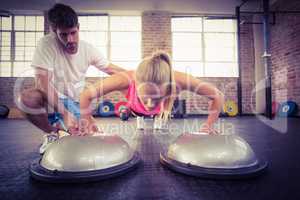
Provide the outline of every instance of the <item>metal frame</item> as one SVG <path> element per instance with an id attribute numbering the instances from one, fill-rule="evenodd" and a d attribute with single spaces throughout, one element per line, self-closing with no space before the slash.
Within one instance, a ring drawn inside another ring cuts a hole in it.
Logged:
<path id="1" fill-rule="evenodd" d="M 270 25 L 276 25 L 276 13 L 283 14 L 300 14 L 300 11 L 287 11 L 281 10 L 270 11 L 269 4 L 269 0 L 263 0 L 263 11 L 241 11 L 241 7 L 249 0 L 244 0 L 240 5 L 236 7 L 235 13 L 237 19 L 238 39 L 238 54 L 239 76 L 237 85 L 238 93 L 238 103 L 239 115 L 242 115 L 242 99 L 241 74 L 242 70 L 241 66 L 240 43 L 240 28 L 241 20 L 240 18 L 241 14 L 246 14 L 253 15 L 257 14 L 259 15 L 263 15 L 263 22 L 247 22 L 243 24 L 263 24 L 264 49 L 264 53 L 262 56 L 264 63 L 265 73 L 265 77 L 266 91 L 265 89 L 266 97 L 266 103 L 265 116 L 271 119 L 272 117 L 272 88 L 271 73 L 270 58 L 271 56 L 269 52 L 270 30 Z M 270 23 L 269 17 L 272 13 L 272 22 Z"/>
<path id="2" fill-rule="evenodd" d="M 272 86 L 271 78 L 271 74 L 270 57 L 271 57 L 269 43 L 270 43 L 270 39 L 269 10 L 269 0 L 263 0 L 263 7 L 264 11 L 263 20 L 264 43 L 264 54 L 262 55 L 264 62 L 265 73 L 266 95 L 266 107 L 265 114 L 270 120 L 272 117 L 272 90 L 271 86 Z"/>
<path id="3" fill-rule="evenodd" d="M 246 14 L 253 15 L 257 14 L 259 15 L 263 15 L 263 22 L 248 22 L 244 24 L 262 24 L 263 26 L 264 52 L 262 56 L 264 62 L 265 74 L 265 81 L 266 87 L 265 91 L 266 97 L 265 99 L 266 103 L 265 116 L 270 119 L 272 119 L 272 90 L 271 69 L 270 60 L 271 56 L 270 51 L 270 24 L 275 26 L 276 22 L 276 13 L 283 14 L 300 14 L 300 11 L 283 11 L 285 10 L 270 11 L 269 4 L 269 0 L 262 0 L 263 4 L 263 11 L 241 11 L 240 8 L 249 0 L 245 0 L 241 5 L 236 7 L 236 15 L 238 23 L 237 22 L 238 36 L 238 50 L 239 54 L 238 58 L 239 62 L 239 67 L 238 90 L 238 102 L 239 114 L 242 115 L 242 107 L 241 100 L 242 102 L 241 74 L 242 70 L 241 66 L 240 43 L 240 25 L 241 21 L 240 18 L 241 14 Z M 272 13 L 273 21 L 270 23 L 269 17 Z"/>
<path id="4" fill-rule="evenodd" d="M 240 29 L 240 21 L 241 23 L 240 16 L 240 7 L 236 7 L 235 13 L 236 11 L 237 25 L 237 44 L 238 58 L 237 56 L 238 64 L 238 71 L 239 75 L 237 81 L 237 89 L 238 107 L 238 114 L 241 116 L 243 112 L 242 109 L 242 80 L 241 76 L 242 72 L 241 63 L 241 53 L 240 48 L 241 48 Z"/>

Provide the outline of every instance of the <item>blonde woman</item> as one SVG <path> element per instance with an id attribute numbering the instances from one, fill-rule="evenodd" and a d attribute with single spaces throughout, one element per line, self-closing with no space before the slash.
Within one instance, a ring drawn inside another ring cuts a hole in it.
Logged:
<path id="1" fill-rule="evenodd" d="M 169 55 L 164 52 L 156 52 L 150 57 L 144 59 L 135 71 L 130 71 L 119 73 L 98 82 L 83 91 L 80 96 L 80 103 L 81 123 L 84 122 L 77 134 L 84 135 L 97 131 L 97 127 L 91 114 L 91 110 L 90 106 L 91 102 L 94 98 L 99 97 L 116 90 L 128 92 L 127 93 L 126 97 L 128 101 L 127 105 L 131 111 L 140 116 L 151 116 L 155 115 L 164 121 L 169 120 L 174 101 L 181 90 L 188 90 L 207 97 L 211 100 L 209 108 L 209 114 L 207 119 L 200 131 L 203 131 L 213 135 L 216 131 L 213 127 L 214 122 L 218 119 L 223 102 L 223 95 L 219 90 L 210 84 L 202 81 L 190 75 L 176 71 L 173 71 Z"/>

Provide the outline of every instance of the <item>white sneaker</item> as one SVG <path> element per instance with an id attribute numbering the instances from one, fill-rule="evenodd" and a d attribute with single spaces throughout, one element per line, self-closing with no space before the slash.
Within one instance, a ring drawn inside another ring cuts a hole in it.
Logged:
<path id="1" fill-rule="evenodd" d="M 39 153 L 42 154 L 47 150 L 50 145 L 56 141 L 61 138 L 69 135 L 69 133 L 59 130 L 61 131 L 56 132 L 52 132 L 48 134 L 46 134 L 43 136 L 44 140 L 39 149 Z"/>
<path id="2" fill-rule="evenodd" d="M 144 117 L 137 116 L 137 129 L 142 130 L 146 127 L 145 126 Z"/>
<path id="3" fill-rule="evenodd" d="M 154 129 L 159 130 L 167 129 L 166 122 L 165 124 L 164 120 L 159 117 L 155 117 L 154 120 Z"/>

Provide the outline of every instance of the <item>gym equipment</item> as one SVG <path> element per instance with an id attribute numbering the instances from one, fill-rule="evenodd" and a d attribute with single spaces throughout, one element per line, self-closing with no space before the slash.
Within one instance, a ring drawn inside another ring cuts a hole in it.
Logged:
<path id="1" fill-rule="evenodd" d="M 298 107 L 296 103 L 292 101 L 287 101 L 283 103 L 282 103 L 279 108 L 278 115 L 281 117 L 289 117 L 293 116 L 297 113 Z"/>
<path id="2" fill-rule="evenodd" d="M 4 119 L 8 117 L 9 111 L 10 111 L 8 107 L 4 105 L 0 105 L 0 119 Z"/>
<path id="3" fill-rule="evenodd" d="M 274 101 L 272 103 L 272 117 L 275 117 L 277 114 L 278 110 L 280 106 L 280 104 L 278 102 Z"/>
<path id="4" fill-rule="evenodd" d="M 52 113 L 48 115 L 48 120 L 52 126 L 56 127 L 58 125 L 64 129 L 64 131 L 68 132 L 68 130 L 66 126 L 65 125 L 63 117 L 61 113 L 55 112 L 56 113 Z"/>
<path id="5" fill-rule="evenodd" d="M 185 133 L 178 137 L 173 144 L 171 144 L 165 152 L 161 152 L 160 156 L 160 160 L 162 164 L 175 171 L 185 174 L 202 178 L 223 179 L 234 179 L 247 178 L 259 175 L 267 168 L 267 162 L 262 159 L 258 159 L 248 143 L 240 137 L 236 135 L 209 135 L 206 133 Z"/>
<path id="6" fill-rule="evenodd" d="M 128 143 L 118 136 L 116 135 L 111 136 L 107 135 L 101 136 L 67 136 L 62 138 L 55 142 L 47 149 L 42 158 L 34 161 L 30 167 L 30 173 L 33 178 L 41 181 L 52 182 L 84 182 L 95 181 L 113 177 L 123 174 L 136 167 L 140 161 L 140 157 L 138 153 L 132 150 Z"/>
<path id="7" fill-rule="evenodd" d="M 128 109 L 127 102 L 123 101 L 121 101 L 117 103 L 116 102 L 114 112 L 116 116 L 120 117 L 120 114 L 121 110 L 126 109 Z"/>
<path id="8" fill-rule="evenodd" d="M 128 108 L 126 107 L 127 108 L 122 108 L 119 114 L 120 115 L 120 119 L 123 121 L 125 121 L 129 119 L 130 112 Z"/>
<path id="9" fill-rule="evenodd" d="M 98 112 L 99 116 L 106 117 L 113 116 L 114 114 L 114 104 L 109 101 L 106 100 L 106 101 L 101 102 L 99 105 Z"/>
<path id="10" fill-rule="evenodd" d="M 186 114 L 186 100 L 175 99 L 172 109 L 172 117 L 177 118 L 183 118 Z"/>
<path id="11" fill-rule="evenodd" d="M 233 117 L 237 115 L 238 113 L 238 109 L 237 105 L 234 101 L 230 100 L 227 100 L 224 105 L 223 108 L 224 113 L 231 117 Z"/>

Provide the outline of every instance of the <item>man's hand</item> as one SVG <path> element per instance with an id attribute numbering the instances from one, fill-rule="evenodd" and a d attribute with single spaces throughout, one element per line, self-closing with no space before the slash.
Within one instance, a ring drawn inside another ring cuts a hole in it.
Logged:
<path id="1" fill-rule="evenodd" d="M 64 122 L 65 127 L 62 128 L 67 129 L 64 131 L 68 131 L 71 135 L 74 135 L 78 134 L 78 126 L 79 128 L 78 122 L 74 115 L 73 114 L 69 112 L 65 112 L 63 116 Z"/>
<path id="2" fill-rule="evenodd" d="M 88 135 L 94 135 L 95 133 L 102 132 L 100 128 L 99 129 L 97 125 L 96 124 L 95 119 L 91 116 L 89 117 L 85 117 L 80 119 L 79 124 L 79 130 L 77 135 L 81 136 Z"/>
<path id="3" fill-rule="evenodd" d="M 125 69 L 118 66 L 114 64 L 110 63 L 107 68 L 101 69 L 100 70 L 110 75 L 111 75 L 122 72 L 126 71 Z"/>

